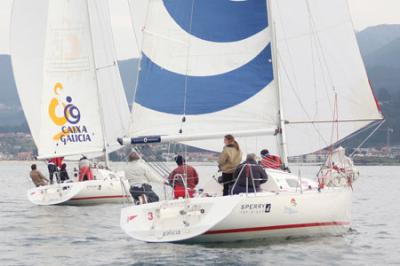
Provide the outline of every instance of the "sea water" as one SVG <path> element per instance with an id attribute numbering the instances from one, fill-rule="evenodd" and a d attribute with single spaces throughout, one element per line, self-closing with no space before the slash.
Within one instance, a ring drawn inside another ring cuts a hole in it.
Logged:
<path id="1" fill-rule="evenodd" d="M 26 199 L 26 190 L 32 186 L 28 178 L 30 163 L 24 162 L 0 162 L 1 193 L 0 198 L 0 265 L 176 265 L 350 265 L 400 265 L 400 167 L 359 167 L 362 176 L 354 185 L 353 214 L 352 229 L 345 236 L 288 240 L 276 243 L 265 241 L 252 241 L 222 244 L 223 243 L 198 245 L 172 244 L 152 244 L 136 241 L 127 236 L 119 227 L 119 217 L 121 205 L 104 205 L 83 207 L 63 206 L 34 206 Z M 213 165 L 197 165 L 201 177 L 212 175 L 216 169 Z M 299 171 L 304 176 L 312 176 L 317 171 L 316 167 L 292 167 L 293 172 Z M 203 178 L 202 185 L 206 186 L 215 181 Z M 113 164 L 114 168 L 123 170 L 124 164 Z M 39 169 L 46 173 L 46 165 L 39 163 Z"/>

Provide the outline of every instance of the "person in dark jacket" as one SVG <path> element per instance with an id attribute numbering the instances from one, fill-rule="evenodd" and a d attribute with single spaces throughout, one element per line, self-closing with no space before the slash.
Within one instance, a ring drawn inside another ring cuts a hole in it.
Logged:
<path id="1" fill-rule="evenodd" d="M 237 194 L 251 192 L 256 192 L 260 191 L 261 184 L 266 183 L 268 179 L 267 175 L 265 171 L 262 166 L 258 165 L 256 159 L 256 154 L 248 154 L 245 162 L 239 165 L 236 170 L 234 174 L 234 178 L 235 182 L 232 188 L 232 194 Z"/>
<path id="2" fill-rule="evenodd" d="M 60 178 L 61 182 L 63 182 L 67 180 L 69 180 L 69 176 L 66 168 L 67 166 L 64 162 L 61 166 L 60 173 Z"/>

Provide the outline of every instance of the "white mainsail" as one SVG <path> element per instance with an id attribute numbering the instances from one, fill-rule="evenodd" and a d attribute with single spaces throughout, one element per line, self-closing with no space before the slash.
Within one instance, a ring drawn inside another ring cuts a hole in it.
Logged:
<path id="1" fill-rule="evenodd" d="M 257 152 L 264 147 L 285 156 L 310 153 L 328 146 L 376 120 L 382 119 L 369 84 L 356 40 L 346 0 L 331 1 L 311 0 L 257 1 L 144 1 L 130 0 L 130 6 L 134 27 L 142 52 L 141 66 L 132 117 L 131 136 L 180 135 L 182 140 L 187 136 L 220 132 L 230 133 L 282 128 L 286 141 L 279 135 L 267 134 L 239 139 L 245 152 Z M 222 146 L 222 139 L 185 142 L 191 145 L 218 151 Z M 338 136 L 333 137 L 332 127 L 338 121 Z M 134 17 L 140 8 L 146 11 L 146 15 Z M 281 146 L 283 141 L 288 148 L 286 153 Z"/>
<path id="2" fill-rule="evenodd" d="M 126 133 L 129 120 L 129 110 L 124 93 L 114 53 L 113 41 L 107 1 L 82 0 L 60 1 L 53 0 L 47 1 L 28 1 L 18 0 L 14 2 L 12 25 L 11 48 L 13 66 L 20 98 L 33 136 L 39 152 L 39 157 L 48 157 L 95 153 L 118 149 L 116 137 Z M 32 49 L 26 49 L 26 45 L 30 45 L 32 41 Z"/>

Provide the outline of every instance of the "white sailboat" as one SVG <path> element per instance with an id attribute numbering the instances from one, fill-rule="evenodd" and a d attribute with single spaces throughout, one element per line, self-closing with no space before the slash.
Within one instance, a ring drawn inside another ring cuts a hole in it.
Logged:
<path id="1" fill-rule="evenodd" d="M 382 117 L 369 83 L 354 33 L 351 18 L 346 0 L 325 1 L 317 0 L 221 1 L 140 1 L 130 0 L 130 6 L 136 34 L 141 41 L 142 58 L 136 97 L 132 112 L 133 122 L 130 133 L 134 137 L 118 139 L 123 144 L 141 144 L 161 142 L 178 142 L 218 152 L 222 149 L 222 139 L 225 134 L 234 134 L 245 153 L 257 153 L 264 148 L 281 155 L 284 164 L 288 166 L 288 157 L 314 152 L 332 144 L 333 128 L 337 129 L 337 140 L 341 140 Z M 298 176 L 278 170 L 267 170 L 269 181 L 262 186 L 262 192 L 225 196 L 187 198 L 126 207 L 121 210 L 120 227 L 134 239 L 150 242 L 169 242 L 184 241 L 197 242 L 230 241 L 265 238 L 269 239 L 308 236 L 344 234 L 351 226 L 352 188 L 347 184 L 319 189 L 315 185 L 305 189 L 297 185 L 293 186 L 291 180 L 302 180 Z M 144 10 L 146 15 L 137 14 Z"/>
<path id="2" fill-rule="evenodd" d="M 54 0 L 32 1 L 18 0 L 14 2 L 11 29 L 11 46 L 12 62 L 19 95 L 33 138 L 38 149 L 38 159 L 46 159 L 55 157 L 78 158 L 82 155 L 92 158 L 104 155 L 108 166 L 108 154 L 119 148 L 116 138 L 121 134 L 125 134 L 128 126 L 129 116 L 129 109 L 124 92 L 117 64 L 114 48 L 108 4 L 106 0 L 97 1 L 87 0 Z M 63 183 L 33 188 L 26 193 L 32 203 L 40 205 L 71 204 L 75 205 L 120 202 L 126 197 L 121 184 L 122 173 L 118 173 L 105 169 L 92 169 L 95 179 L 82 182 Z"/>

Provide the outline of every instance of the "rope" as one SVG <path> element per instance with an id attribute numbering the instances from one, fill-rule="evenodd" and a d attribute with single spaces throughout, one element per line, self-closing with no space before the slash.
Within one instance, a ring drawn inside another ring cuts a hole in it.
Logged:
<path id="1" fill-rule="evenodd" d="M 136 98 L 137 91 L 139 86 L 139 75 L 141 71 L 141 63 L 143 56 L 143 52 L 141 51 L 143 47 L 144 42 L 145 32 L 144 30 L 146 26 L 148 20 L 149 8 L 150 3 L 148 3 L 146 7 L 146 13 L 143 30 L 142 29 L 143 34 L 141 42 L 141 46 L 139 46 L 139 42 L 138 37 L 135 30 L 134 20 L 132 19 L 131 18 L 132 27 L 137 45 L 139 54 L 140 54 L 140 57 L 137 63 L 137 74 L 133 95 L 132 103 L 131 118 L 130 125 L 134 124 L 133 106 L 135 102 Z M 131 17 L 132 18 L 133 18 L 131 1 L 129 0 L 128 1 L 129 12 Z M 129 128 L 128 126 L 128 130 L 129 132 Z"/>
<path id="2" fill-rule="evenodd" d="M 319 36 L 315 30 L 315 22 L 312 16 L 311 9 L 310 5 L 309 0 L 306 0 L 306 2 L 307 10 L 309 14 L 312 32 L 318 42 L 319 45 L 321 50 L 321 55 L 325 65 L 330 82 L 333 86 L 332 88 L 334 92 L 336 92 L 333 81 L 332 76 L 329 70 L 327 60 L 324 53 L 323 54 L 322 43 L 319 37 Z"/>
<path id="3" fill-rule="evenodd" d="M 187 99 L 188 83 L 188 79 L 189 59 L 190 47 L 191 45 L 190 38 L 192 30 L 193 19 L 194 7 L 194 0 L 192 0 L 191 11 L 190 18 L 188 43 L 186 52 L 186 56 L 187 60 L 186 61 L 185 78 L 184 83 L 184 93 L 183 112 L 183 116 L 181 122 L 181 126 L 179 132 L 179 133 L 183 133 L 183 125 L 186 121 L 186 113 Z"/>
<path id="4" fill-rule="evenodd" d="M 377 127 L 368 135 L 366 139 L 362 142 L 361 143 L 353 152 L 350 156 L 351 159 L 359 148 L 360 149 L 371 137 L 372 137 L 385 122 L 385 120 L 381 121 Z"/>
<path id="5" fill-rule="evenodd" d="M 308 120 L 312 121 L 311 117 L 308 113 L 298 93 L 293 84 L 291 79 L 288 74 L 286 67 L 283 64 L 281 65 L 287 77 L 290 87 L 292 90 L 297 100 L 305 114 Z M 329 145 L 327 141 L 319 130 L 316 126 L 315 123 L 311 123 L 311 124 L 319 136 L 325 144 L 327 146 Z M 278 55 L 278 56 L 281 60 L 279 52 Z"/>
<path id="6" fill-rule="evenodd" d="M 364 128 L 348 136 L 339 141 L 340 142 L 335 143 L 335 145 L 338 145 L 346 141 L 351 138 L 364 132 L 370 129 L 376 125 L 377 123 L 375 122 L 373 123 L 372 123 Z M 377 121 L 381 123 L 383 121 Z"/>

